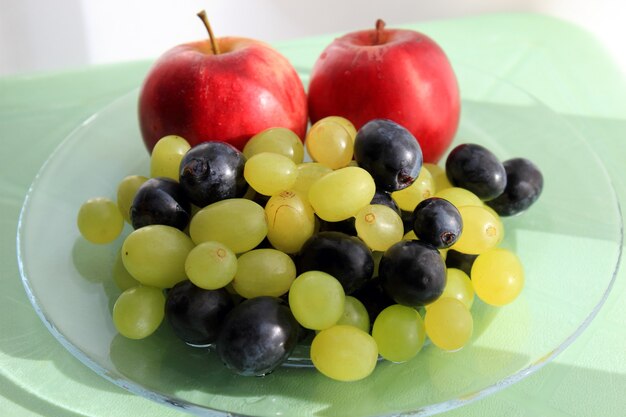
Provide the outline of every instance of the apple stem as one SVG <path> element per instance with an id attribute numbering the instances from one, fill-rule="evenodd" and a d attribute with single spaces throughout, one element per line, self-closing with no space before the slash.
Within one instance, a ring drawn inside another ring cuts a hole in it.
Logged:
<path id="1" fill-rule="evenodd" d="M 200 18 L 204 25 L 209 35 L 210 40 L 213 53 L 216 55 L 220 54 L 219 46 L 218 45 L 215 38 L 210 24 L 207 17 L 205 10 L 202 10 L 196 14 Z"/>
<path id="2" fill-rule="evenodd" d="M 380 19 L 377 19 L 375 26 L 376 26 L 376 35 L 375 44 L 380 44 L 381 42 L 381 36 L 386 24 L 385 24 L 384 20 Z"/>

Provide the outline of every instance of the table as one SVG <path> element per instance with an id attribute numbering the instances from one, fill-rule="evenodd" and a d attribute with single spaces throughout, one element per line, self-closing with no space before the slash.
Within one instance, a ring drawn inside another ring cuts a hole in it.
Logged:
<path id="1" fill-rule="evenodd" d="M 47 416 L 67 417 L 84 416 L 138 416 L 182 417 L 181 412 L 133 395 L 102 379 L 69 354 L 47 331 L 32 309 L 21 284 L 16 260 L 15 235 L 20 208 L 30 183 L 52 150 L 82 121 L 115 98 L 139 85 L 151 62 L 132 62 L 52 73 L 0 78 L 0 209 L 0 278 L 2 285 L 0 296 L 0 409 L 3 415 L 22 417 Z M 626 207 L 626 85 L 624 77 L 607 52 L 590 34 L 569 23 L 539 15 L 527 14 L 497 14 L 445 21 L 407 25 L 433 37 L 446 50 L 453 64 L 471 66 L 505 79 L 534 95 L 560 114 L 589 139 L 611 175 L 622 206 Z M 609 297 L 594 322 L 568 349 L 538 372 L 509 388 L 462 408 L 443 413 L 444 417 L 497 416 L 624 416 L 626 410 L 626 270 L 622 267 Z M 297 66 L 309 66 L 334 35 L 279 43 L 275 45 Z"/>

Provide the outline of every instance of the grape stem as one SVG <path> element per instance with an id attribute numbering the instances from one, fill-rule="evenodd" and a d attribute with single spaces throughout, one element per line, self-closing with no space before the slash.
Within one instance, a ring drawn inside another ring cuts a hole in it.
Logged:
<path id="1" fill-rule="evenodd" d="M 375 44 L 377 45 L 381 43 L 381 36 L 386 24 L 385 24 L 384 20 L 380 19 L 377 19 L 375 26 L 376 32 Z"/>
<path id="2" fill-rule="evenodd" d="M 200 18 L 204 25 L 208 33 L 212 49 L 214 55 L 216 55 L 220 54 L 219 46 L 218 45 L 210 24 L 207 17 L 205 10 L 202 10 L 196 14 Z"/>

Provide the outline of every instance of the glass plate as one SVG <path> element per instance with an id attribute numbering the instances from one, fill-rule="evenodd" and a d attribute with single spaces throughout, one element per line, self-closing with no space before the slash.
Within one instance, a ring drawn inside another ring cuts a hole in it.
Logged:
<path id="1" fill-rule="evenodd" d="M 618 203 L 607 172 L 587 142 L 559 116 L 530 95 L 503 81 L 465 67 L 457 70 L 463 98 L 462 117 L 455 143 L 473 142 L 485 145 L 503 160 L 513 157 L 527 157 L 542 169 L 546 183 L 540 200 L 523 215 L 505 219 L 506 236 L 502 245 L 518 253 L 526 270 L 526 287 L 515 303 L 496 309 L 477 301 L 473 307 L 475 331 L 470 345 L 452 354 L 427 345 L 415 359 L 401 365 L 382 361 L 368 379 L 351 383 L 335 382 L 307 367 L 282 367 L 264 378 L 240 377 L 228 372 L 210 350 L 191 348 L 176 339 L 165 324 L 153 336 L 137 342 L 118 336 L 111 320 L 111 308 L 119 292 L 112 280 L 112 271 L 123 236 L 111 245 L 92 245 L 80 237 L 75 222 L 77 211 L 86 199 L 97 196 L 115 197 L 117 183 L 128 174 L 148 174 L 148 155 L 140 138 L 136 114 L 137 90 L 125 95 L 78 126 L 50 157 L 37 176 L 24 203 L 18 229 L 18 259 L 23 282 L 31 302 L 48 329 L 72 354 L 99 374 L 118 385 L 148 398 L 202 415 L 217 416 L 228 414 L 263 416 L 294 415 L 353 416 L 428 415 L 454 408 L 503 388 L 540 368 L 576 339 L 594 317 L 611 289 L 621 254 L 622 226 Z"/>

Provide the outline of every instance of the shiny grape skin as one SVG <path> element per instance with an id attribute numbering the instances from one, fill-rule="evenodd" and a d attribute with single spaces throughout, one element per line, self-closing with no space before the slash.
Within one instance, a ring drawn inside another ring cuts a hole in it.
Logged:
<path id="1" fill-rule="evenodd" d="M 521 213 L 530 207 L 539 197 L 543 188 L 543 177 L 538 167 L 526 158 L 515 158 L 502 162 L 506 172 L 507 182 L 506 187 L 501 195 L 494 199 L 485 203 L 497 212 L 500 216 L 512 216 Z"/>
<path id="2" fill-rule="evenodd" d="M 357 233 L 355 226 L 355 218 L 352 217 L 348 219 L 336 222 L 328 222 L 318 218 L 320 227 L 320 231 L 332 231 L 341 232 L 355 237 Z M 401 211 L 398 206 L 392 198 L 390 193 L 382 190 L 376 190 L 375 194 L 370 203 L 371 204 L 379 204 L 387 206 L 391 208 L 399 214 L 397 215 L 401 215 Z"/>
<path id="3" fill-rule="evenodd" d="M 229 144 L 221 142 L 203 142 L 190 149 L 181 160 L 180 169 L 180 184 L 191 202 L 200 207 L 225 199 L 242 197 L 246 193 L 248 186 L 243 175 L 245 162 L 246 160 L 242 153 Z"/>
<path id="4" fill-rule="evenodd" d="M 348 235 L 340 232 L 326 231 L 314 235 L 305 242 L 296 258 L 296 264 L 298 275 L 308 271 L 315 270 L 325 272 L 331 275 L 341 283 L 347 296 L 373 277 L 374 261 L 370 249 L 357 237 Z"/>
<path id="5" fill-rule="evenodd" d="M 354 148 L 354 155 L 358 165 L 369 172 L 374 179 L 377 189 L 391 192 L 403 189 L 412 184 L 418 176 L 422 166 L 423 158 L 421 149 L 415 137 L 406 129 L 393 121 L 385 119 L 374 119 L 362 126 L 355 137 Z"/>
<path id="6" fill-rule="evenodd" d="M 225 318 L 234 306 L 231 295 L 224 289 L 212 290 L 201 289 L 188 280 L 178 283 L 168 291 L 165 307 L 166 318 L 177 336 L 187 343 L 194 345 L 207 345 L 215 342 Z"/>
<path id="7" fill-rule="evenodd" d="M 417 205 L 412 216 L 414 234 L 422 241 L 428 243 L 439 249 L 447 248 L 454 244 L 462 232 L 462 218 L 457 208 L 451 203 L 444 199 L 433 197 L 424 200 Z"/>
<path id="8" fill-rule="evenodd" d="M 454 268 L 459 269 L 466 273 L 471 279 L 471 268 L 474 262 L 478 255 L 466 254 L 457 251 L 452 249 L 449 249 L 446 254 L 446 258 L 445 262 L 447 268 Z"/>
<path id="9" fill-rule="evenodd" d="M 503 192 L 506 186 L 507 178 L 504 166 L 492 152 L 480 145 L 479 144 L 462 144 L 453 149 L 447 157 L 445 166 L 448 179 L 452 185 L 466 189 L 472 192 L 482 200 L 487 201 L 495 198 Z"/>
<path id="10" fill-rule="evenodd" d="M 183 190 L 177 182 L 168 178 L 152 178 L 144 182 L 137 191 L 132 203 L 130 210 L 130 216 L 132 225 L 135 230 L 145 226 L 156 224 L 171 226 L 183 231 L 188 224 L 191 216 L 191 206 Z"/>
<path id="11" fill-rule="evenodd" d="M 271 372 L 286 360 L 296 346 L 298 339 L 299 325 L 291 312 L 284 302 L 276 297 L 262 296 L 246 300 L 234 308 L 226 318 L 216 343 L 217 353 L 224 364 L 231 370 L 237 374 L 247 376 L 262 376 Z"/>
<path id="12" fill-rule="evenodd" d="M 436 300 L 442 293 L 446 284 L 446 270 L 444 262 L 436 248 L 424 242 L 413 240 L 397 242 L 385 252 L 381 260 L 379 268 L 379 275 L 383 288 L 389 296 L 399 304 L 414 307 L 420 307 Z"/>

